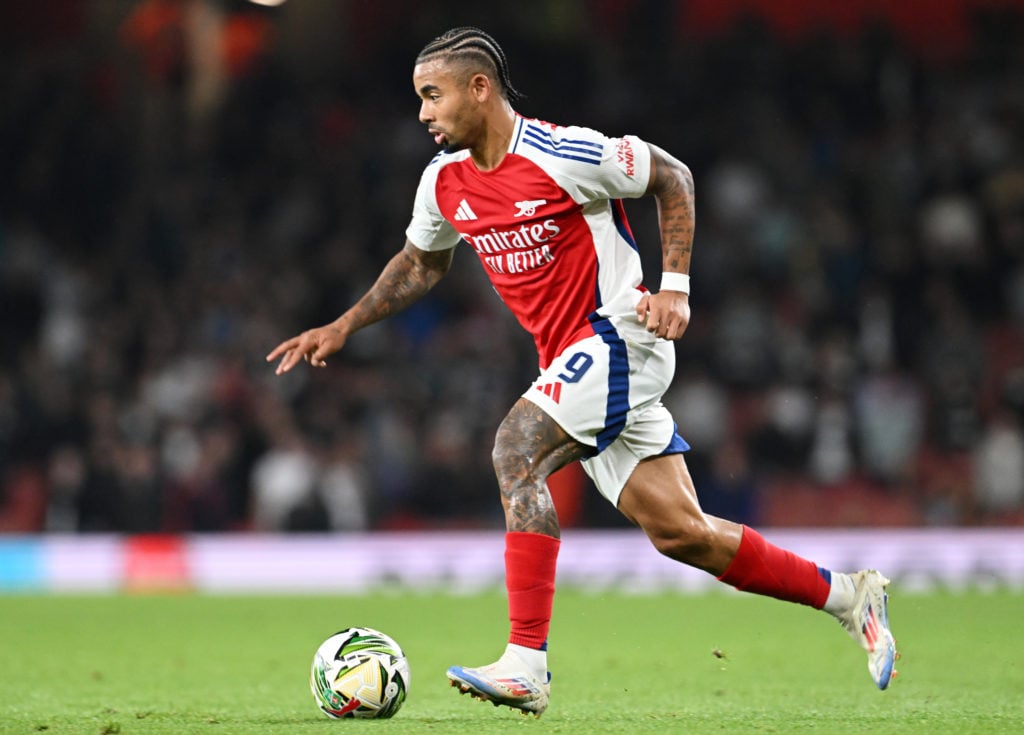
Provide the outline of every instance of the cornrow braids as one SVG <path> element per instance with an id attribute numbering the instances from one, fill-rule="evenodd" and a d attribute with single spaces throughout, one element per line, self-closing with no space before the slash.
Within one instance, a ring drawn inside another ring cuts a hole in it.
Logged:
<path id="1" fill-rule="evenodd" d="M 496 73 L 506 99 L 514 103 L 524 96 L 512 86 L 509 76 L 507 58 L 498 43 L 487 33 L 477 28 L 466 26 L 452 29 L 439 36 L 425 46 L 416 59 L 417 64 L 439 57 L 454 59 L 474 58 L 485 61 Z"/>

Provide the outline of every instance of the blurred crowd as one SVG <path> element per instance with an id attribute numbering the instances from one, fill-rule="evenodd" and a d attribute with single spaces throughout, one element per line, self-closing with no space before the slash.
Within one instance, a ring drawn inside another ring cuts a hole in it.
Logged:
<path id="1" fill-rule="evenodd" d="M 1016 2 L 971 3 L 955 46 L 928 53 L 884 23 L 787 35 L 755 13 L 697 34 L 681 1 L 538 2 L 528 15 L 516 4 L 461 13 L 459 3 L 306 1 L 268 9 L 234 0 L 55 0 L 7 10 L 0 75 L 0 323 L 7 358 L 0 362 L 0 532 L 178 532 L 500 527 L 503 522 L 489 454 L 497 423 L 537 371 L 532 343 L 499 303 L 468 248 L 435 292 L 403 314 L 361 332 L 322 371 L 302 368 L 277 378 L 263 356 L 284 337 L 333 319 L 362 294 L 403 241 L 419 172 L 434 153 L 410 83 L 412 60 L 426 42 L 450 26 L 472 23 L 489 29 L 506 48 L 523 115 L 645 137 L 691 165 L 698 193 L 691 326 L 678 345 L 678 374 L 667 401 L 692 449 L 687 458 L 707 511 L 760 525 L 951 525 L 1024 523 L 1024 8 Z M 603 526 L 623 522 L 572 467 L 557 482 L 564 524 Z M 626 203 L 653 288 L 660 268 L 657 219 L 650 199 Z"/>

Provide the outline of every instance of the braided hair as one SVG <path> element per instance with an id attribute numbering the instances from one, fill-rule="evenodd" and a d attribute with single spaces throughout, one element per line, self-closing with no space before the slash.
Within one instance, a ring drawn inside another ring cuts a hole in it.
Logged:
<path id="1" fill-rule="evenodd" d="M 439 36 L 425 46 L 416 59 L 417 64 L 435 59 L 475 61 L 484 64 L 487 69 L 493 71 L 501 86 L 503 95 L 510 102 L 515 102 L 524 96 L 512 86 L 509 77 L 507 58 L 498 43 L 487 33 L 477 28 L 466 26 L 452 29 Z"/>

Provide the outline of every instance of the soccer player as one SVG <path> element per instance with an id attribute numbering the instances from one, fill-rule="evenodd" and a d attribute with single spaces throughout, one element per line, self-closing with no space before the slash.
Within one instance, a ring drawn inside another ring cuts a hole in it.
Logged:
<path id="1" fill-rule="evenodd" d="M 506 649 L 495 663 L 477 667 L 452 666 L 446 675 L 461 692 L 539 716 L 549 704 L 547 648 L 561 532 L 545 478 L 568 463 L 579 459 L 603 496 L 644 531 L 661 554 L 705 571 L 736 588 L 825 610 L 834 616 L 867 652 L 869 672 L 880 690 L 889 686 L 897 651 L 887 621 L 887 579 L 873 569 L 849 574 L 830 571 L 771 544 L 753 529 L 703 513 L 682 453 L 689 448 L 661 400 L 674 375 L 674 341 L 683 335 L 689 322 L 689 270 L 695 220 L 692 174 L 684 164 L 660 148 L 630 135 L 614 138 L 584 127 L 565 127 L 523 117 L 512 108 L 519 95 L 511 83 L 505 54 L 490 35 L 472 27 L 451 29 L 428 44 L 416 59 L 412 80 L 420 102 L 419 118 L 441 149 L 422 173 L 404 248 L 392 258 L 368 292 L 335 321 L 283 341 L 266 356 L 283 375 L 303 360 L 318 368 L 358 330 L 407 307 L 434 287 L 449 269 L 455 247 L 463 241 L 475 252 L 499 295 L 536 342 L 540 373 L 498 426 L 492 457 L 506 518 L 505 558 L 510 634 Z M 661 234 L 662 270 L 658 292 L 648 290 L 621 200 L 649 195 L 656 200 Z"/>

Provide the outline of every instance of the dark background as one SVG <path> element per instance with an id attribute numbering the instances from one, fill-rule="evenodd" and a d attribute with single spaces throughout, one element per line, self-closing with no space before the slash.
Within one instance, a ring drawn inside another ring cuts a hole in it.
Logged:
<path id="1" fill-rule="evenodd" d="M 291 0 L 276 9 L 225 0 L 50 0 L 5 4 L 0 25 L 0 420 L 0 531 L 213 531 L 499 527 L 503 522 L 488 457 L 497 422 L 536 373 L 532 343 L 494 296 L 469 250 L 459 250 L 452 274 L 410 311 L 359 334 L 322 372 L 303 369 L 278 379 L 262 357 L 284 337 L 334 318 L 362 293 L 402 242 L 419 173 L 434 152 L 411 83 L 412 59 L 430 39 L 454 25 L 478 24 L 495 35 L 509 56 L 512 82 L 528 96 L 516 109 L 528 116 L 646 138 L 690 165 L 699 193 L 691 324 L 678 349 L 678 379 L 666 400 L 694 449 L 687 458 L 707 510 L 753 524 L 828 526 L 1021 524 L 1024 520 L 1024 3 L 1005 0 L 870 0 L 824 3 L 811 0 L 629 0 L 487 3 Z M 573 468 L 554 482 L 565 525 L 616 525 L 623 521 Z M 653 201 L 626 203 L 654 288 L 661 259 Z"/>

